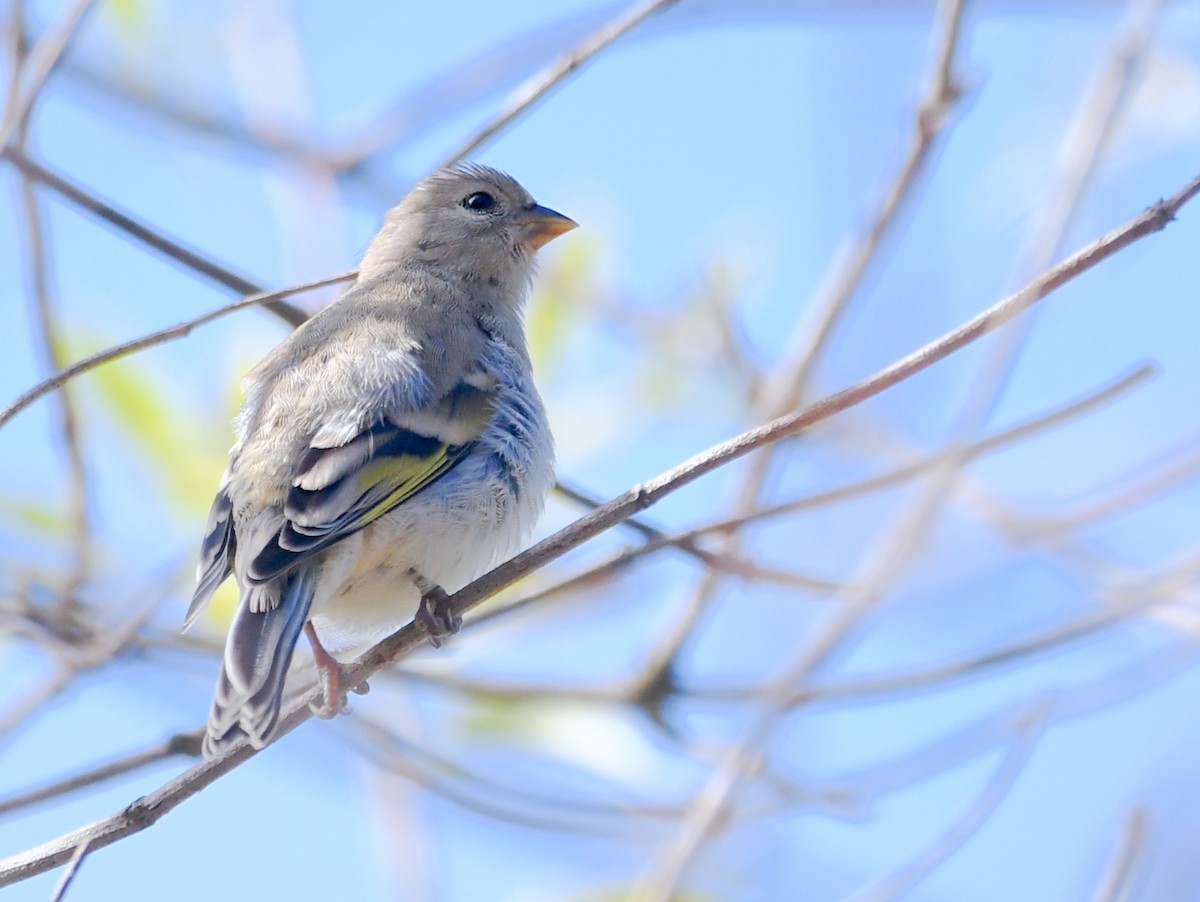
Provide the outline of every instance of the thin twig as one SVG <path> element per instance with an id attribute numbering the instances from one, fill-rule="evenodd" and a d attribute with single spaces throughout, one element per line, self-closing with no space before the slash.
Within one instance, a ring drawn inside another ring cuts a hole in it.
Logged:
<path id="1" fill-rule="evenodd" d="M 57 396 L 56 414 L 59 435 L 65 452 L 67 475 L 65 486 L 68 513 L 70 558 L 59 591 L 59 603 L 65 608 L 77 606 L 79 589 L 87 579 L 90 528 L 87 477 L 75 399 L 65 385 Z M 35 339 L 45 361 L 46 371 L 53 372 L 63 367 L 61 347 L 57 341 L 58 331 L 52 306 L 46 268 L 42 218 L 30 181 L 22 175 L 20 187 L 20 199 L 26 222 L 27 255 L 32 284 L 32 296 L 37 333 Z M 18 130 L 19 135 L 23 140 L 23 130 Z"/>
<path id="2" fill-rule="evenodd" d="M 1193 555 L 1182 564 L 1166 570 L 1149 583 L 1109 591 L 1115 604 L 982 653 L 925 668 L 810 687 L 792 691 L 788 704 L 792 707 L 862 701 L 872 702 L 966 679 L 1065 646 L 1164 607 L 1188 603 L 1181 593 L 1193 582 L 1200 567 L 1200 555 Z M 548 696 L 586 703 L 611 704 L 629 699 L 629 687 L 619 680 L 602 684 L 547 685 L 539 683 L 500 682 L 493 676 L 477 679 L 455 674 L 392 669 L 389 673 L 399 678 L 423 682 L 446 689 L 479 696 L 522 700 Z M 743 705 L 762 694 L 762 685 L 682 686 L 677 689 L 680 696 L 700 702 Z M 473 625 L 493 619 L 490 611 L 469 621 Z M 500 609 L 500 614 L 526 602 L 526 598 Z"/>
<path id="3" fill-rule="evenodd" d="M 70 558 L 59 588 L 59 605 L 65 611 L 77 607 L 79 589 L 87 579 L 91 524 L 87 477 L 75 399 L 66 389 L 58 394 L 57 408 L 58 430 L 66 456 L 67 476 L 65 483 L 68 513 Z M 31 279 L 35 322 L 37 326 L 35 342 L 40 348 L 47 370 L 52 373 L 63 365 L 46 266 L 43 222 L 31 180 L 23 174 L 20 178 L 20 199 L 26 227 L 28 267 Z M 28 120 L 34 108 L 31 102 L 15 129 L 14 142 L 22 148 L 26 140 Z M 14 20 L 18 18 L 23 3 L 14 3 Z M 14 27 L 20 28 L 20 21 L 14 21 Z M 13 110 L 14 96 L 8 109 Z"/>
<path id="4" fill-rule="evenodd" d="M 745 525 L 817 508 L 886 489 L 903 483 L 938 465 L 947 452 L 942 451 L 882 473 L 841 486 L 760 508 L 744 514 L 719 519 L 670 536 L 676 539 L 732 530 Z M 960 452 L 972 461 L 1090 411 L 1141 384 L 1158 373 L 1158 367 L 1147 363 L 1119 378 L 1111 384 L 1065 406 L 968 444 Z"/>
<path id="5" fill-rule="evenodd" d="M 644 545 L 618 553 L 606 563 L 589 568 L 586 578 L 588 580 L 620 570 L 634 559 L 664 548 L 673 548 L 692 557 L 710 568 L 751 581 L 759 581 L 811 591 L 827 592 L 837 588 L 838 584 L 803 574 L 763 566 L 733 555 L 708 550 L 699 546 L 694 537 L 682 534 L 671 535 L 640 518 L 630 517 L 622 525 L 645 536 L 647 541 Z M 555 486 L 555 492 L 586 509 L 598 508 L 603 502 L 573 486 L 566 485 L 560 480 Z M 564 588 L 561 584 L 554 592 Z"/>
<path id="6" fill-rule="evenodd" d="M 9 104 L 3 123 L 0 127 L 0 148 L 6 147 L 18 131 L 23 128 L 34 105 L 38 99 L 46 81 L 66 50 L 92 5 L 94 0 L 74 0 L 31 50 L 24 64 L 14 74 L 13 102 Z M 16 40 L 23 40 L 19 32 Z"/>
<path id="7" fill-rule="evenodd" d="M 573 50 L 558 59 L 539 75 L 534 77 L 529 87 L 509 106 L 448 157 L 442 165 L 449 166 L 467 157 L 518 118 L 551 90 L 612 44 L 651 16 L 679 2 L 679 0 L 652 0 L 642 5 L 623 13 L 589 36 Z"/>
<path id="8" fill-rule="evenodd" d="M 77 605 L 78 590 L 86 578 L 90 525 L 86 477 L 75 405 L 71 396 L 64 392 L 60 397 L 56 412 L 67 463 L 66 489 L 70 555 L 65 578 L 60 582 L 59 603 L 64 611 Z M 43 223 L 29 180 L 23 176 L 20 180 L 20 201 L 26 224 L 27 247 L 26 253 L 36 325 L 35 344 L 39 348 L 47 369 L 52 372 L 61 367 L 60 353 L 47 273 Z M 25 5 L 23 0 L 14 0 L 10 22 L 12 46 L 13 73 L 6 102 L 4 121 L 12 124 L 11 137 L 15 144 L 23 147 L 42 82 L 50 70 L 44 69 L 28 93 L 26 105 L 21 103 L 21 78 L 26 62 L 26 43 L 24 39 L 24 21 Z M 59 57 L 82 21 L 84 10 L 77 17 L 67 20 L 69 25 L 58 38 L 60 42 Z"/>
<path id="9" fill-rule="evenodd" d="M 938 465 L 942 454 L 936 454 L 886 472 L 839 487 L 759 509 L 746 514 L 725 518 L 675 533 L 663 534 L 638 546 L 624 549 L 597 563 L 512 601 L 477 615 L 470 622 L 479 624 L 499 618 L 572 589 L 593 585 L 626 569 L 641 559 L 669 547 L 677 547 L 706 534 L 723 532 L 788 514 L 815 509 L 901 484 Z M 973 460 L 1094 409 L 1152 377 L 1158 370 L 1152 365 L 1143 365 L 1112 383 L 1058 409 L 1031 419 L 968 445 L 965 450 L 968 460 Z M 798 574 L 786 574 L 785 582 L 823 594 L 853 588 L 845 584 Z M 646 536 L 658 533 L 657 528 L 644 525 L 632 527 Z M 585 495 L 580 495 L 590 509 L 601 504 Z M 560 484 L 559 489 L 569 497 L 578 490 Z M 735 573 L 730 567 L 717 566 L 723 573 Z M 724 554 L 723 561 L 738 561 Z M 756 574 L 750 573 L 745 577 L 752 580 Z M 807 584 L 797 585 L 797 578 Z"/>
<path id="10" fill-rule="evenodd" d="M 1055 650 L 1118 625 L 1158 607 L 1178 602 L 1177 592 L 1159 590 L 1139 597 L 1119 607 L 1096 611 L 983 653 L 928 667 L 904 672 L 798 689 L 791 692 L 788 704 L 793 706 L 850 701 L 871 701 L 951 683 L 1049 651 Z M 744 703 L 756 693 L 753 687 L 729 686 L 720 688 L 694 688 L 687 694 L 695 699 Z"/>
<path id="11" fill-rule="evenodd" d="M 123 650 L 158 607 L 157 596 L 147 595 L 133 612 L 121 622 L 108 629 L 92 629 L 90 634 L 79 646 L 63 642 L 57 649 L 56 672 L 0 717 L 0 743 L 9 739 L 11 733 L 49 700 L 64 690 L 74 679 L 77 674 L 109 663 Z"/>
<path id="12" fill-rule="evenodd" d="M 1170 198 L 1158 203 L 1119 228 L 1105 235 L 1021 289 L 951 331 L 873 375 L 798 412 L 746 432 L 708 450 L 630 490 L 465 586 L 447 600 L 448 612 L 461 615 L 509 585 L 714 470 L 773 442 L 793 435 L 874 396 L 933 365 L 1012 319 L 1019 311 L 1137 241 L 1164 228 L 1187 202 L 1200 193 L 1199 175 Z M 0 886 L 8 885 L 65 863 L 84 839 L 98 849 L 142 830 L 257 752 L 248 745 L 236 745 L 220 757 L 200 764 L 140 799 L 121 812 L 0 863 Z M 361 685 L 374 673 L 427 641 L 424 629 L 411 623 L 371 648 L 345 670 L 345 685 Z M 319 695 L 314 689 L 287 706 L 280 719 L 277 740 L 313 716 L 309 706 Z"/>
<path id="13" fill-rule="evenodd" d="M 1021 281 L 1042 270 L 1059 254 L 1067 231 L 1094 180 L 1127 95 L 1130 82 L 1145 51 L 1156 18 L 1163 6 L 1163 0 L 1133 0 L 1137 15 L 1102 62 L 1098 74 L 1083 93 L 1062 143 L 1061 164 L 1052 196 L 1042 208 L 1038 223 L 1031 233 L 1033 238 L 1019 271 Z M 972 382 L 970 398 L 956 417 L 949 446 L 957 450 L 981 430 L 997 406 L 1012 375 L 1035 321 L 1036 311 L 1032 311 L 992 343 Z M 961 470 L 961 462 L 948 458 L 941 479 L 947 486 Z"/>
<path id="14" fill-rule="evenodd" d="M 237 311 L 256 305 L 264 305 L 295 294 L 324 287 L 353 279 L 357 273 L 350 272 L 274 291 L 253 294 L 182 323 L 109 348 L 81 360 L 29 389 L 0 412 L 0 428 L 31 404 L 79 375 L 125 355 L 187 335 L 196 328 Z"/>
<path id="15" fill-rule="evenodd" d="M 1174 459 L 1158 466 L 1152 466 L 1143 460 L 1137 462 L 1118 478 L 1128 480 L 1129 484 L 1121 485 L 1115 490 L 1095 500 L 1086 500 L 1062 513 L 1033 516 L 1020 516 L 1009 513 L 1000 516 L 1001 523 L 1017 540 L 1029 542 L 1045 542 L 1128 510 L 1162 495 L 1166 492 L 1194 479 L 1200 471 L 1200 454 L 1195 453 L 1196 437 L 1192 436 L 1178 444 L 1183 453 L 1177 453 Z"/>
<path id="16" fill-rule="evenodd" d="M 51 897 L 51 902 L 61 902 L 88 854 L 91 850 L 91 843 L 85 840 L 77 847 Z"/>
<path id="17" fill-rule="evenodd" d="M 896 871 L 878 882 L 853 894 L 850 898 L 853 902 L 887 902 L 899 898 L 914 887 L 951 856 L 978 830 L 1009 792 L 1030 758 L 1039 738 L 1044 732 L 1053 701 L 1043 700 L 1031 708 L 1017 725 L 1010 749 L 984 790 L 964 814 L 930 845 Z"/>
<path id="18" fill-rule="evenodd" d="M 462 807 L 507 824 L 514 824 L 557 833 L 628 835 L 630 823 L 669 822 L 681 814 L 677 807 L 643 805 L 630 802 L 590 802 L 527 788 L 515 789 L 465 768 L 410 741 L 374 718 L 359 715 L 349 727 L 358 749 L 377 765 L 409 778 L 425 788 Z"/>
<path id="19" fill-rule="evenodd" d="M 1120 839 L 1115 855 L 1100 885 L 1092 898 L 1093 902 L 1126 902 L 1130 897 L 1138 864 L 1144 852 L 1148 823 L 1148 813 L 1143 807 L 1135 807 L 1127 816 L 1124 822 Z"/>
<path id="20" fill-rule="evenodd" d="M 202 731 L 178 734 L 155 746 L 36 789 L 21 793 L 0 801 L 0 816 L 27 807 L 64 796 L 81 789 L 92 788 L 99 784 L 173 757 L 181 755 L 193 758 L 199 757 Z"/>
<path id="21" fill-rule="evenodd" d="M 911 197 L 959 92 L 953 72 L 953 62 L 959 44 L 963 3 L 956 0 L 940 8 L 935 20 L 933 61 L 927 87 L 913 118 L 913 132 L 903 161 L 877 208 L 867 219 L 869 224 L 861 234 L 851 239 L 812 305 L 817 312 L 814 324 L 803 318 L 797 324 L 801 345 L 777 374 L 764 380 L 760 407 L 765 420 L 783 416 L 800 404 L 823 352 L 902 210 Z M 643 681 L 649 686 L 663 679 L 709 604 L 720 584 L 719 573 L 706 572 L 675 622 L 645 661 Z M 736 491 L 734 515 L 744 515 L 756 508 L 773 459 L 770 450 L 751 462 Z M 741 540 L 730 534 L 723 549 L 732 553 Z"/>
<path id="22" fill-rule="evenodd" d="M 983 424 L 998 400 L 1026 331 L 1020 329 L 1004 334 L 992 348 L 970 397 L 960 413 L 948 455 L 905 511 L 851 583 L 863 587 L 859 597 L 847 597 L 787 669 L 785 682 L 766 698 L 763 710 L 699 791 L 673 842 L 647 867 L 635 896 L 648 902 L 664 902 L 670 897 L 691 860 L 720 816 L 728 800 L 787 708 L 787 686 L 800 685 L 845 645 L 861 627 L 873 605 L 872 598 L 904 568 L 933 525 L 957 473 L 964 463 L 961 451 Z M 939 19 L 956 25 L 961 15 L 962 0 L 945 0 L 939 6 Z M 1011 311 L 1014 319 L 1032 308 L 1037 300 L 1029 295 Z"/>
<path id="23" fill-rule="evenodd" d="M 1037 699 L 1023 701 L 995 711 L 964 727 L 955 729 L 934 741 L 909 750 L 883 764 L 870 765 L 817 786 L 824 794 L 855 794 L 866 804 L 896 790 L 910 788 L 916 783 L 945 772 L 1002 745 L 1029 710 L 1029 704 Z M 1058 689 L 1039 697 L 1054 700 L 1047 716 L 1046 729 L 1097 713 L 1136 697 L 1195 666 L 1200 658 L 1200 647 L 1193 641 L 1182 641 L 1169 648 L 1152 650 L 1131 664 L 1116 667 L 1101 676 L 1067 688 Z"/>
<path id="24" fill-rule="evenodd" d="M 961 22 L 964 4 L 953 3 L 938 17 L 933 50 L 933 62 L 926 88 L 913 117 L 912 134 L 902 162 L 877 207 L 867 219 L 868 225 L 862 233 L 851 240 L 847 251 L 839 256 L 838 263 L 815 302 L 816 322 L 800 322 L 801 347 L 792 357 L 792 363 L 768 381 L 766 404 L 769 416 L 778 416 L 799 404 L 812 380 L 814 372 L 837 326 L 905 206 L 910 201 L 960 91 L 952 68 L 961 37 Z"/>
<path id="25" fill-rule="evenodd" d="M 48 187 L 70 202 L 109 223 L 138 241 L 154 249 L 188 269 L 240 295 L 255 295 L 264 292 L 261 287 L 172 240 L 86 192 L 59 175 L 30 159 L 20 148 L 9 146 L 0 150 L 0 157 L 6 159 L 27 177 Z M 273 298 L 262 306 L 294 327 L 308 319 L 306 311 Z"/>

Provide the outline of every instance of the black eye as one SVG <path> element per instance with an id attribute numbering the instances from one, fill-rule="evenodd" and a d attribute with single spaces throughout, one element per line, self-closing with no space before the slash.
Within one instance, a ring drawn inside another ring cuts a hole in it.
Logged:
<path id="1" fill-rule="evenodd" d="M 495 204 L 495 199 L 490 193 L 484 192 L 477 192 L 470 195 L 463 200 L 463 206 L 470 210 L 479 211 L 484 211 L 492 208 Z"/>

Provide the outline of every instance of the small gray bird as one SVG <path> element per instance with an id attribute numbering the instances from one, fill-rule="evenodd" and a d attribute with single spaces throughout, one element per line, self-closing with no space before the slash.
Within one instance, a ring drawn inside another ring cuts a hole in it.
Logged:
<path id="1" fill-rule="evenodd" d="M 462 165 L 425 178 L 394 208 L 368 249 L 353 287 L 278 345 L 247 377 L 230 460 L 211 510 L 198 569 L 199 584 L 184 622 L 187 629 L 231 572 L 242 593 L 230 629 L 203 746 L 208 758 L 245 736 L 256 748 L 268 743 L 277 725 L 285 676 L 301 631 L 308 634 L 326 694 L 320 713 L 331 717 L 345 698 L 338 663 L 326 649 L 344 650 L 378 640 L 418 615 L 434 640 L 458 627 L 446 611 L 426 602 L 464 585 L 527 541 L 553 482 L 553 444 L 528 355 L 521 313 L 534 271 L 534 251 L 577 223 L 535 202 L 515 179 L 482 165 Z"/>

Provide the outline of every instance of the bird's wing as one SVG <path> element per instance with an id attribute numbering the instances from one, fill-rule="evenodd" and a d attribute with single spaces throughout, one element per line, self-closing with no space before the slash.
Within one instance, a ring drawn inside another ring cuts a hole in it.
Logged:
<path id="1" fill-rule="evenodd" d="M 197 572 L 198 583 L 183 624 L 183 630 L 187 630 L 206 606 L 221 583 L 231 574 L 237 541 L 233 526 L 232 505 L 228 489 L 230 471 L 226 470 L 211 508 L 205 531 Z"/>
<path id="2" fill-rule="evenodd" d="M 368 423 L 349 440 L 332 446 L 311 445 L 298 462 L 284 505 L 280 527 L 266 536 L 260 547 L 246 549 L 252 556 L 245 572 L 248 581 L 261 584 L 291 571 L 309 557 L 376 520 L 444 475 L 464 456 L 489 423 L 494 411 L 495 383 L 478 371 L 456 384 L 440 398 L 415 410 L 393 410 Z"/>
<path id="3" fill-rule="evenodd" d="M 245 593 L 232 622 L 204 743 L 205 756 L 210 757 L 245 735 L 256 748 L 268 742 L 277 726 L 283 686 L 294 648 L 307 617 L 316 586 L 315 569 L 298 566 L 313 555 L 380 517 L 445 474 L 464 456 L 493 416 L 495 388 L 476 372 L 436 402 L 411 411 L 394 411 L 367 426 L 346 442 L 329 447 L 310 446 L 298 462 L 282 513 L 250 523 L 238 540 L 243 552 L 252 556 L 245 572 Z M 213 517 L 229 522 L 229 505 L 218 496 Z M 230 556 L 234 531 L 228 527 L 223 554 Z M 219 583 L 228 567 L 207 569 Z M 217 542 L 211 529 L 204 549 Z"/>

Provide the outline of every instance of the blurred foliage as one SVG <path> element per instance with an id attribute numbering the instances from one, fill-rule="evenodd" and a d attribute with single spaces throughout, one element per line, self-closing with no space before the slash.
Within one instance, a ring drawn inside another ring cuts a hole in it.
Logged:
<path id="1" fill-rule="evenodd" d="M 169 509 L 186 519 L 193 520 L 209 508 L 216 485 L 215 475 L 222 471 L 228 452 L 228 442 L 222 442 L 220 437 L 229 433 L 228 427 L 213 421 L 210 415 L 183 408 L 172 396 L 168 385 L 155 378 L 152 369 L 137 358 L 124 358 L 93 371 L 84 384 L 95 393 L 98 406 L 92 409 L 93 416 L 107 419 L 132 453 L 139 458 L 162 491 L 162 497 Z M 69 359 L 78 359 L 109 345 L 94 336 L 76 337 L 68 345 Z"/>

